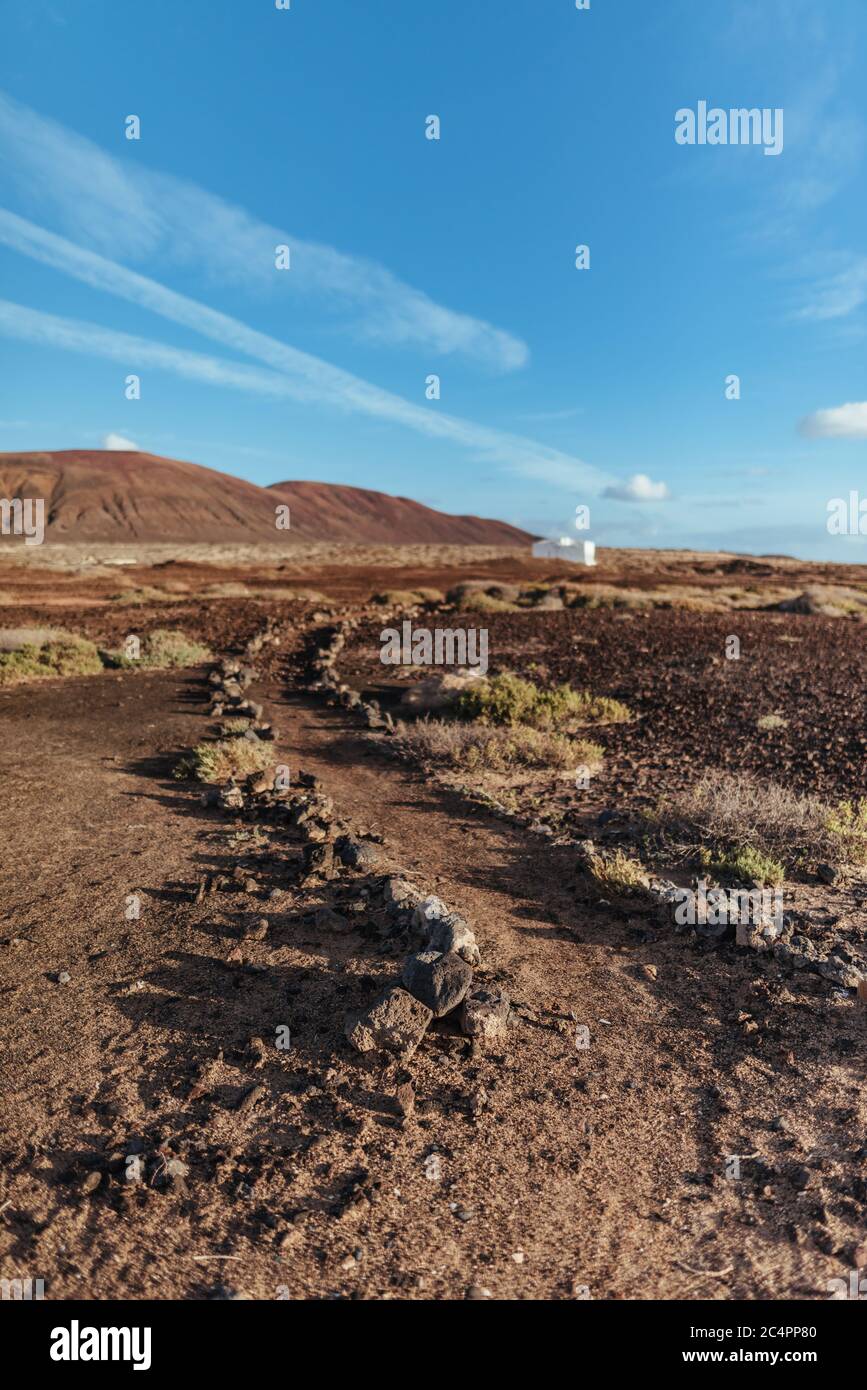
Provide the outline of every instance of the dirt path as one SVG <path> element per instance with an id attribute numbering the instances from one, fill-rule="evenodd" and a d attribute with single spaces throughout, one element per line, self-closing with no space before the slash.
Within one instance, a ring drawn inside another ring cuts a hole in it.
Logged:
<path id="1" fill-rule="evenodd" d="M 283 731 L 281 757 L 320 774 L 341 813 L 384 832 L 389 859 L 471 918 L 489 975 L 510 990 L 517 1011 L 507 1048 L 478 1056 L 449 1032 L 432 1033 L 411 1062 L 418 1103 L 409 1119 L 394 1113 L 395 1076 L 366 1069 L 343 1041 L 343 1021 L 399 970 L 399 953 L 372 933 L 319 931 L 294 887 L 296 852 L 225 823 L 167 775 L 178 751 L 203 736 L 202 689 L 189 676 L 131 674 L 17 690 L 0 697 L 0 716 L 15 732 L 5 745 L 3 903 L 15 905 L 2 929 L 0 1054 L 5 1082 L 1 1140 L 0 1276 L 45 1278 L 47 1297 L 262 1297 L 463 1298 L 473 1288 L 506 1298 L 749 1298 L 826 1297 L 826 1280 L 844 1274 L 860 1219 L 852 1146 L 864 1142 L 864 1108 L 847 1050 L 833 1044 L 856 1029 L 842 1003 L 829 1009 L 826 986 L 783 1015 L 775 1005 L 783 988 L 754 958 L 695 952 L 649 922 L 589 908 L 568 857 L 442 793 L 385 756 L 344 717 L 284 696 L 276 683 L 258 690 Z M 244 863 L 254 886 L 192 901 L 197 878 Z M 759 1155 L 744 1162 L 741 1181 L 724 1178 L 728 1154 Z M 799 1122 L 797 1098 L 821 1087 L 821 1102 Z M 436 1148 L 442 1180 L 428 1181 L 423 1161 Z M 281 1026 L 291 1029 L 291 1048 L 279 1051 L 272 1042 Z M 141 897 L 140 920 L 124 917 L 129 894 Z M 576 1024 L 589 1028 L 589 1049 L 576 1048 Z"/>
<path id="2" fill-rule="evenodd" d="M 567 1297 L 574 1284 L 587 1285 L 593 1297 L 668 1298 L 820 1296 L 852 1251 L 843 1234 L 831 1235 L 829 1212 L 819 1212 L 815 1178 L 788 1189 L 784 1164 L 801 1154 L 845 1170 L 851 1136 L 845 1104 L 860 1096 L 856 1078 L 845 1062 L 835 1067 L 828 1046 L 837 1018 L 790 1019 L 788 1029 L 763 1021 L 770 991 L 755 958 L 700 957 L 642 916 L 629 921 L 586 904 L 570 857 L 474 808 L 378 751 L 347 716 L 293 702 L 292 745 L 297 761 L 320 774 L 341 810 L 384 831 L 396 862 L 471 918 L 482 946 L 485 966 L 522 1006 L 509 1055 L 471 1069 L 473 1082 L 490 1091 L 491 1108 L 456 1154 L 451 1200 L 474 1211 L 460 1238 L 463 1262 L 501 1297 Z M 790 1116 L 811 1069 L 823 1078 L 822 1135 Z M 744 1180 L 726 1180 L 732 1154 L 753 1156 L 740 1164 Z M 590 1029 L 590 1049 L 576 1049 L 576 1021 Z M 743 1012 L 763 1022 L 748 1031 L 737 1021 Z M 433 1205 L 410 1172 L 422 1206 Z M 428 1239 L 441 1225 L 427 1217 Z M 804 1047 L 808 1027 L 817 1046 Z"/>

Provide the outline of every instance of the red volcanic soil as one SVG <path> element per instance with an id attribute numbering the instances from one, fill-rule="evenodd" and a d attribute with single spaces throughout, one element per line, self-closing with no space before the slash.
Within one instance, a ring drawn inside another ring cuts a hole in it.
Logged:
<path id="1" fill-rule="evenodd" d="M 286 482 L 268 488 L 198 465 L 139 452 L 66 450 L 54 452 L 0 453 L 0 496 L 45 498 L 47 541 L 122 542 L 126 541 L 239 543 L 260 540 L 276 543 L 316 539 L 330 541 L 519 545 L 529 543 L 531 536 L 503 523 L 472 517 L 451 517 L 406 499 L 357 488 L 310 482 Z M 291 528 L 277 530 L 275 508 L 284 501 L 290 505 Z"/>
<path id="2" fill-rule="evenodd" d="M 272 484 L 268 489 L 290 504 L 292 530 L 299 538 L 388 543 L 527 545 L 534 537 L 508 524 L 471 516 L 456 516 L 442 513 L 409 499 L 351 486 L 299 481 Z"/>

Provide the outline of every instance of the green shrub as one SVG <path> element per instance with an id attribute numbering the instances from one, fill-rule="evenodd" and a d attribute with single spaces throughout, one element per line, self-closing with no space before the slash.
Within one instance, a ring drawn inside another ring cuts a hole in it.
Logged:
<path id="1" fill-rule="evenodd" d="M 617 700 L 595 696 L 586 691 L 577 691 L 565 684 L 546 690 L 513 674 L 505 673 L 479 682 L 459 697 L 456 707 L 459 716 L 484 723 L 512 727 L 523 725 L 540 730 L 556 728 L 563 731 L 583 725 L 625 722 L 632 718 L 629 709 Z"/>
<path id="2" fill-rule="evenodd" d="M 857 802 L 847 801 L 838 804 L 828 815 L 825 822 L 825 829 L 831 835 L 838 846 L 840 855 L 844 860 L 860 865 L 867 863 L 867 798 L 861 798 Z"/>
<path id="3" fill-rule="evenodd" d="M 39 645 L 27 643 L 12 651 L 0 651 L 0 685 L 7 685 L 53 677 L 83 676 L 97 674 L 102 671 L 103 665 L 96 646 L 93 642 L 73 634 L 66 634 Z"/>
<path id="4" fill-rule="evenodd" d="M 200 743 L 176 765 L 173 776 L 180 780 L 193 779 L 208 783 L 223 783 L 233 776 L 242 777 L 252 773 L 262 771 L 272 763 L 272 753 L 263 745 L 237 738 Z"/>
<path id="5" fill-rule="evenodd" d="M 703 848 L 699 856 L 703 866 L 716 874 L 730 877 L 739 883 L 773 886 L 781 885 L 785 878 L 785 867 L 779 860 L 751 845 L 735 847 L 728 852 Z"/>

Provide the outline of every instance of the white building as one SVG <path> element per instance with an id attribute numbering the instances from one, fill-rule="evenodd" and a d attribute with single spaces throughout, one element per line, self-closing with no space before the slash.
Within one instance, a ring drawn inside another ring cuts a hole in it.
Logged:
<path id="1" fill-rule="evenodd" d="M 595 542 L 591 540 L 574 540 L 569 536 L 556 539 L 539 540 L 532 545 L 532 556 L 538 558 L 567 560 L 572 563 L 588 566 L 595 566 Z"/>

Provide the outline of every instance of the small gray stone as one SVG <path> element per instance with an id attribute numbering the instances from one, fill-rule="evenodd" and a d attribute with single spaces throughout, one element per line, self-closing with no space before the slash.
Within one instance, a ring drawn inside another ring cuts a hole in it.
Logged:
<path id="1" fill-rule="evenodd" d="M 228 810 L 242 810 L 245 804 L 244 795 L 240 788 L 234 785 L 229 785 L 222 788 L 219 795 L 219 803 L 222 808 Z"/>
<path id="2" fill-rule="evenodd" d="M 430 895 L 416 903 L 414 911 L 414 925 L 424 929 L 429 928 L 433 922 L 450 916 L 449 910 L 443 901 L 435 895 Z"/>
<path id="3" fill-rule="evenodd" d="M 346 1035 L 350 1043 L 361 1053 L 379 1049 L 394 1053 L 406 1059 L 415 1052 L 433 1015 L 431 1010 L 405 990 L 395 986 L 391 988 L 364 1013 L 347 1021 Z"/>
<path id="4" fill-rule="evenodd" d="M 817 952 L 809 938 L 797 934 L 792 937 L 791 942 L 779 941 L 772 947 L 774 956 L 784 964 L 796 969 L 801 969 L 809 966 L 817 960 Z"/>
<path id="5" fill-rule="evenodd" d="M 865 977 L 864 973 L 856 959 L 846 947 L 835 946 L 825 960 L 819 960 L 815 967 L 819 975 L 842 988 L 855 989 Z"/>
<path id="6" fill-rule="evenodd" d="M 406 880 L 400 877 L 390 877 L 385 883 L 383 893 L 385 903 L 388 908 L 394 911 L 402 911 L 412 909 L 420 897 L 418 890 Z"/>
<path id="7" fill-rule="evenodd" d="M 314 918 L 314 925 L 320 930 L 343 932 L 351 930 L 351 925 L 346 917 L 328 907 L 324 906 L 316 910 Z"/>
<path id="8" fill-rule="evenodd" d="M 427 943 L 428 949 L 444 953 L 455 952 L 472 966 L 479 966 L 481 958 L 474 934 L 464 919 L 456 912 L 444 918 L 437 918 L 431 923 Z"/>
<path id="9" fill-rule="evenodd" d="M 460 1016 L 461 1029 L 466 1035 L 482 1038 L 487 1041 L 502 1039 L 506 1034 L 510 1005 L 508 995 L 499 988 L 475 986 L 464 1000 Z"/>

